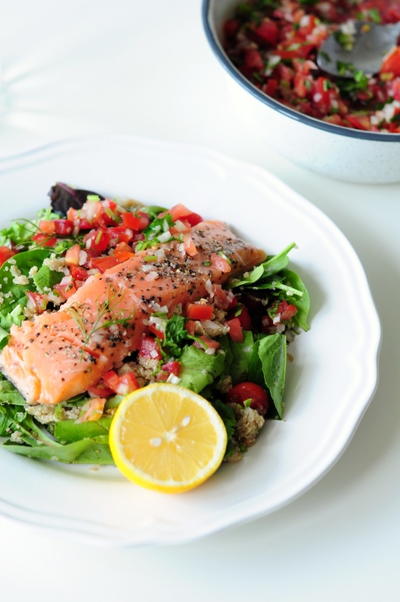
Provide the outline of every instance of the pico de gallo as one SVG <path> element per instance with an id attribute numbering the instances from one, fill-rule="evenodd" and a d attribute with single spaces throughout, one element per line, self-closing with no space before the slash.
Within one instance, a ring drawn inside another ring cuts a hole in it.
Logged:
<path id="1" fill-rule="evenodd" d="M 152 297 L 140 345 L 116 367 L 105 372 L 84 394 L 55 405 L 28 404 L 13 384 L 0 374 L 0 435 L 10 451 L 37 458 L 79 463 L 112 464 L 107 435 L 113 413 L 124 395 L 153 382 L 168 382 L 188 388 L 206 397 L 221 415 L 227 430 L 229 442 L 226 459 L 232 461 L 240 459 L 247 448 L 254 444 L 267 419 L 283 418 L 288 345 L 301 330 L 308 330 L 310 302 L 308 291 L 300 276 L 288 267 L 288 254 L 296 246 L 293 242 L 280 252 L 267 258 L 251 270 L 231 276 L 232 262 L 222 251 L 212 252 L 202 266 L 213 266 L 226 277 L 223 284 L 206 283 L 207 295 L 185 304 L 177 304 L 172 315 L 166 306 L 161 306 Z M 140 251 L 145 281 L 152 282 L 156 276 L 154 270 L 167 258 L 166 254 L 177 247 L 189 259 L 198 253 L 192 232 L 203 222 L 203 217 L 183 204 L 177 204 L 169 209 L 132 202 L 121 203 L 93 192 L 78 189 L 59 183 L 50 189 L 51 208 L 42 210 L 37 219 L 16 220 L 0 232 L 0 350 L 7 345 L 11 329 L 27 320 L 41 319 L 45 313 L 55 312 L 75 294 L 89 279 L 131 259 Z M 106 338 L 120 345 L 117 334 L 121 320 L 109 321 L 106 308 L 99 307 L 99 314 L 88 333 L 81 315 L 75 318 L 85 337 L 82 353 L 92 354 L 95 363 L 98 344 L 91 344 Z"/>
<path id="2" fill-rule="evenodd" d="M 322 71 L 317 67 L 316 58 L 318 50 L 328 36 L 334 33 L 337 41 L 345 48 L 351 46 L 355 20 L 384 24 L 400 22 L 400 0 L 249 0 L 238 5 L 233 17 L 225 22 L 224 29 L 226 50 L 229 57 L 247 79 L 264 93 L 290 108 L 328 123 L 360 130 L 393 133 L 400 133 L 400 45 L 395 46 L 385 58 L 379 73 L 369 76 L 349 63 L 338 64 L 340 74 L 337 78 Z"/>

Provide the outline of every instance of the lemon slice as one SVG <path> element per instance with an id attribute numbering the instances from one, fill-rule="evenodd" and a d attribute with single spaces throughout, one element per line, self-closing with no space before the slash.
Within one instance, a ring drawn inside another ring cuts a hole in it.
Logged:
<path id="1" fill-rule="evenodd" d="M 223 460 L 227 443 L 227 433 L 222 420 L 214 408 L 207 400 L 187 389 L 168 383 L 148 385 L 129 394 L 121 402 L 111 423 L 109 441 L 112 455 L 116 465 L 127 478 L 144 487 L 167 493 L 177 493 L 189 490 L 201 484 L 217 470 Z"/>

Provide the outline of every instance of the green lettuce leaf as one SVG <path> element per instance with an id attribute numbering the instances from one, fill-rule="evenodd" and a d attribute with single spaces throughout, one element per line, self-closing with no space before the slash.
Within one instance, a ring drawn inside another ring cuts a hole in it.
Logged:
<path id="1" fill-rule="evenodd" d="M 61 281 L 63 277 L 63 273 L 52 270 L 46 265 L 42 265 L 36 274 L 32 278 L 36 289 L 40 294 L 47 290 L 52 288 Z"/>
<path id="2" fill-rule="evenodd" d="M 222 352 L 211 355 L 193 346 L 186 346 L 180 358 L 181 365 L 180 386 L 190 389 L 197 393 L 201 392 L 206 386 L 212 384 L 217 377 L 223 373 L 225 361 L 225 354 Z"/>
<path id="3" fill-rule="evenodd" d="M 279 417 L 282 418 L 284 411 L 284 393 L 286 377 L 287 351 L 286 337 L 280 333 L 263 337 L 258 342 L 258 355 L 261 363 L 265 384 L 270 393 Z"/>
<path id="4" fill-rule="evenodd" d="M 78 423 L 72 420 L 64 420 L 55 423 L 53 431 L 54 436 L 61 444 L 69 443 L 83 439 L 97 437 L 101 435 L 107 435 L 111 422 L 111 417 L 105 417 L 98 419 L 100 420 Z"/>
<path id="5" fill-rule="evenodd" d="M 24 405 L 25 401 L 23 397 L 11 382 L 9 381 L 0 373 L 0 404 Z"/>
<path id="6" fill-rule="evenodd" d="M 297 245 L 293 242 L 284 249 L 278 254 L 269 258 L 261 264 L 255 267 L 250 271 L 241 279 L 232 279 L 230 283 L 231 288 L 236 288 L 240 286 L 252 286 L 257 282 L 278 273 L 278 272 L 287 267 L 289 262 L 288 253 Z"/>
<path id="7" fill-rule="evenodd" d="M 64 445 L 43 445 L 31 446 L 5 443 L 2 447 L 11 452 L 28 457 L 36 459 L 57 461 L 64 463 L 107 465 L 114 463 L 108 445 L 108 437 L 103 436 L 98 437 L 83 439 Z"/>

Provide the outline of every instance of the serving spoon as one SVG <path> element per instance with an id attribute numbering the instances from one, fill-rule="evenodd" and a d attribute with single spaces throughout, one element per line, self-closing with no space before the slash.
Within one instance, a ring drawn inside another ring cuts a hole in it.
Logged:
<path id="1" fill-rule="evenodd" d="M 379 72 L 385 55 L 395 46 L 400 35 L 400 23 L 382 25 L 369 22 L 354 21 L 354 33 L 346 33 L 339 29 L 328 37 L 319 49 L 317 56 L 317 63 L 320 69 L 335 76 L 347 77 L 352 78 L 355 71 L 362 71 L 369 76 Z"/>

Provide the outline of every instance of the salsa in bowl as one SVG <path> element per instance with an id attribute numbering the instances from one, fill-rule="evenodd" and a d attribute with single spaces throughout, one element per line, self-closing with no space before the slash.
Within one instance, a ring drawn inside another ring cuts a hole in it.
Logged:
<path id="1" fill-rule="evenodd" d="M 374 92 L 385 104 L 375 106 L 377 115 L 373 114 L 371 97 L 370 113 L 365 115 L 367 108 L 360 108 L 361 100 L 350 101 L 362 90 L 353 91 L 352 96 L 338 93 L 326 75 L 311 67 L 311 48 L 297 41 L 284 50 L 280 35 L 296 36 L 296 26 L 290 19 L 289 13 L 300 2 L 259 2 L 258 7 L 264 3 L 258 23 L 275 23 L 268 26 L 272 44 L 264 46 L 260 53 L 258 44 L 242 31 L 248 29 L 251 16 L 256 17 L 252 8 L 256 3 L 240 3 L 234 0 L 203 0 L 203 23 L 206 36 L 214 54 L 230 76 L 224 81 L 229 83 L 233 109 L 246 114 L 251 138 L 263 136 L 267 148 L 276 150 L 296 163 L 318 172 L 340 179 L 364 183 L 383 183 L 399 181 L 400 139 L 396 130 L 397 99 L 391 96 L 397 76 L 386 75 L 372 78 L 381 92 Z M 308 25 L 316 36 L 328 29 L 342 26 L 339 16 L 328 24 L 328 18 L 311 18 L 316 6 L 337 7 L 344 3 L 303 3 L 296 18 L 303 19 L 304 32 Z M 260 81 L 255 68 L 260 63 L 257 51 L 262 56 L 275 56 Z M 286 34 L 282 34 L 278 28 L 285 20 L 272 15 L 283 4 L 286 8 Z M 383 3 L 385 22 L 393 22 L 396 13 L 388 13 L 389 4 L 394 11 L 398 2 Z M 360 88 L 365 85 L 365 78 L 360 74 L 354 74 L 353 80 L 347 77 L 346 82 Z M 309 72 L 305 77 L 303 73 L 296 78 L 296 89 L 306 97 L 296 97 L 294 78 L 296 74 L 293 64 Z M 363 6 L 370 19 L 376 16 L 371 2 L 364 2 Z M 242 36 L 243 47 L 256 52 L 241 55 L 236 40 Z M 305 53 L 304 58 L 291 56 L 284 52 Z M 368 77 L 368 91 L 373 84 Z M 342 23 L 348 18 L 341 14 Z M 282 56 L 276 55 L 278 46 Z M 249 77 L 249 67 L 254 71 Z M 264 25 L 266 36 L 268 28 Z"/>
<path id="2" fill-rule="evenodd" d="M 335 77 L 321 70 L 317 63 L 317 54 L 328 37 L 333 34 L 339 45 L 349 51 L 354 43 L 356 21 L 384 24 L 400 22 L 400 2 L 396 0 L 385 2 L 381 0 L 337 1 L 320 2 L 296 0 L 249 0 L 238 5 L 233 16 L 224 22 L 224 41 L 227 54 L 243 75 L 255 86 L 266 94 L 297 111 L 335 125 L 369 131 L 392 133 L 400 133 L 400 46 L 394 46 L 383 62 L 379 73 L 370 76 L 349 62 L 341 62 L 339 66 L 339 76 Z"/>

